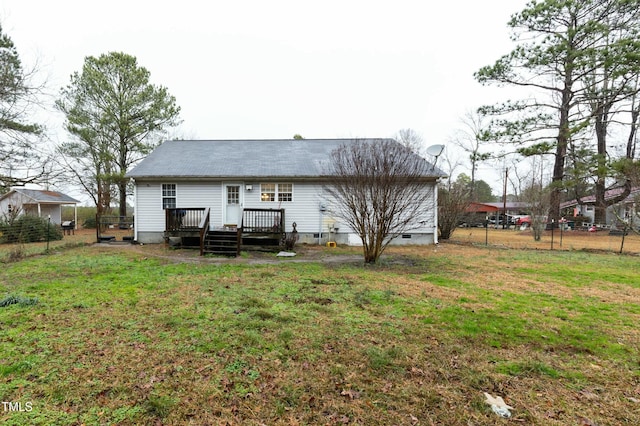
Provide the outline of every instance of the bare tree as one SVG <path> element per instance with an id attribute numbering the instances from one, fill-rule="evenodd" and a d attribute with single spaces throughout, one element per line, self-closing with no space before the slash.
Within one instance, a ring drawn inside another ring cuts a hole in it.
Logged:
<path id="1" fill-rule="evenodd" d="M 533 181 L 523 192 L 522 199 L 528 204 L 531 215 L 531 227 L 535 241 L 539 241 L 546 226 L 547 220 L 547 215 L 551 201 L 550 197 L 551 197 L 552 188 L 541 183 Z"/>
<path id="2" fill-rule="evenodd" d="M 45 179 L 47 175 L 45 155 L 40 146 L 43 142 L 43 127 L 39 124 L 30 121 L 35 108 L 40 106 L 39 97 L 42 93 L 44 84 L 36 82 L 37 67 L 30 70 L 25 69 L 14 44 L 10 37 L 4 33 L 0 26 L 0 194 L 8 191 L 11 186 L 32 183 L 38 183 Z"/>
<path id="3" fill-rule="evenodd" d="M 466 217 L 466 210 L 469 206 L 470 196 L 469 186 L 465 183 L 456 181 L 451 183 L 446 186 L 440 186 L 438 189 L 438 229 L 440 234 L 440 238 L 444 240 L 449 239 L 460 223 Z"/>
<path id="4" fill-rule="evenodd" d="M 359 140 L 343 145 L 332 152 L 326 170 L 327 181 L 325 191 L 332 214 L 341 219 L 360 236 L 363 246 L 365 263 L 376 263 L 387 246 L 395 236 L 415 229 L 424 228 L 433 221 L 435 202 L 434 185 L 429 185 L 440 174 L 435 167 L 416 154 L 409 148 L 393 140 Z"/>
<path id="5" fill-rule="evenodd" d="M 468 219 L 467 209 L 471 200 L 470 196 L 472 191 L 470 183 L 467 176 L 461 173 L 455 181 L 452 178 L 456 169 L 460 166 L 460 157 L 452 158 L 448 153 L 443 157 L 444 168 L 448 173 L 449 177 L 443 180 L 438 187 L 438 229 L 440 238 L 444 240 L 450 238 L 460 223 Z"/>
<path id="6" fill-rule="evenodd" d="M 538 168 L 544 169 L 542 165 L 538 166 L 537 165 L 542 163 L 545 158 L 541 156 L 535 156 L 531 157 L 519 158 L 512 157 L 511 159 L 509 168 L 510 172 L 507 177 L 509 186 L 511 187 L 511 191 L 516 201 L 521 201 L 521 196 L 525 190 L 527 185 L 531 183 Z"/>
<path id="7" fill-rule="evenodd" d="M 399 130 L 394 136 L 394 139 L 411 150 L 419 155 L 424 157 L 425 152 L 424 139 L 419 133 L 414 130 L 409 128 Z"/>
<path id="8" fill-rule="evenodd" d="M 474 193 L 476 178 L 476 173 L 481 162 L 489 160 L 492 156 L 491 152 L 487 152 L 484 148 L 488 143 L 489 136 L 486 123 L 484 122 L 485 117 L 475 112 L 468 111 L 462 119 L 463 128 L 457 133 L 452 142 L 459 146 L 469 154 L 469 160 L 471 164 L 471 192 L 469 195 L 472 201 L 479 201 Z"/>
<path id="9" fill-rule="evenodd" d="M 512 39 L 518 44 L 509 54 L 503 56 L 492 65 L 481 68 L 474 76 L 482 84 L 497 84 L 523 89 L 524 98 L 481 108 L 479 112 L 492 116 L 491 127 L 493 140 L 518 147 L 518 152 L 524 155 L 552 154 L 554 159 L 550 193 L 550 209 L 548 213 L 551 218 L 559 219 L 561 198 L 566 188 L 567 161 L 573 143 L 584 134 L 592 120 L 602 120 L 598 128 L 605 134 L 611 110 L 609 105 L 624 93 L 626 84 L 611 86 L 612 81 L 625 82 L 638 68 L 637 58 L 628 52 L 640 42 L 640 35 L 637 30 L 640 13 L 640 0 L 546 0 L 529 2 L 521 12 L 513 15 L 508 24 L 513 31 Z M 597 152 L 600 168 L 606 164 L 606 152 L 602 147 Z M 585 107 L 585 103 L 591 104 L 588 111 Z M 597 142 L 604 143 L 605 137 Z"/>
<path id="10" fill-rule="evenodd" d="M 97 202 L 99 214 L 110 207 L 112 188 L 117 188 L 119 203 L 119 216 L 125 217 L 128 180 L 125 176 L 127 170 L 151 152 L 160 142 L 167 129 L 179 124 L 179 109 L 174 98 L 165 87 L 153 85 L 150 81 L 150 71 L 138 65 L 136 57 L 120 52 L 112 52 L 96 57 L 86 57 L 82 71 L 73 74 L 69 85 L 61 90 L 61 95 L 55 105 L 66 115 L 66 129 L 74 138 L 60 147 L 72 160 L 73 172 L 80 180 L 81 184 Z"/>

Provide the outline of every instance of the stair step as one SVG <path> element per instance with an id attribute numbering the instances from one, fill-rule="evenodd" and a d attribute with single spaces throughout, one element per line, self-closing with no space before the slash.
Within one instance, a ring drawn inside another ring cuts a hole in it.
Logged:
<path id="1" fill-rule="evenodd" d="M 203 254 L 210 254 L 230 256 L 237 256 L 239 249 L 238 234 L 234 231 L 208 231 L 204 238 L 204 243 Z"/>

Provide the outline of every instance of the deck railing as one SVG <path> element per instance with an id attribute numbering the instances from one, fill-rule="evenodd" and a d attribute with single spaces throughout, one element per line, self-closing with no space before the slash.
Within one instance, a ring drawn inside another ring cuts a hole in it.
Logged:
<path id="1" fill-rule="evenodd" d="M 201 257 L 204 253 L 205 243 L 205 238 L 207 233 L 209 229 L 210 221 L 210 209 L 206 208 L 203 213 L 201 220 L 199 224 L 200 240 L 200 253 Z"/>
<path id="2" fill-rule="evenodd" d="M 165 230 L 168 231 L 194 230 L 198 230 L 206 209 L 204 208 L 167 208 L 165 211 Z"/>
<path id="3" fill-rule="evenodd" d="M 242 216 L 242 223 L 241 227 L 243 233 L 284 233 L 285 213 L 285 209 L 260 209 L 244 208 Z"/>

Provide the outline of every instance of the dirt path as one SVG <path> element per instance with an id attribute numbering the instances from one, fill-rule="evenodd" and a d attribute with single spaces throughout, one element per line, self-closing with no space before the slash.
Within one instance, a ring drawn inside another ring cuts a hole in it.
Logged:
<path id="1" fill-rule="evenodd" d="M 463 228 L 456 230 L 450 241 L 443 241 L 437 246 L 389 246 L 383 255 L 382 260 L 393 258 L 394 262 L 401 262 L 412 256 L 423 255 L 428 251 L 449 251 L 464 252 L 464 246 L 476 249 L 483 248 L 513 250 L 544 250 L 565 251 L 582 250 L 598 252 L 619 253 L 622 241 L 620 236 L 611 236 L 607 233 L 567 232 L 561 235 L 546 232 L 540 241 L 534 241 L 530 232 L 490 229 Z M 143 245 L 123 243 L 104 243 L 93 245 L 101 248 L 132 250 L 144 256 L 156 258 L 169 262 L 201 264 L 246 264 L 250 265 L 288 263 L 317 262 L 328 264 L 362 264 L 363 260 L 361 248 L 343 246 L 335 248 L 313 245 L 297 245 L 295 257 L 277 257 L 276 253 L 251 251 L 234 258 L 218 256 L 200 256 L 197 249 L 175 249 L 162 244 L 153 244 Z M 627 255 L 640 255 L 640 236 L 633 234 L 624 239 L 623 253 Z"/>
<path id="2" fill-rule="evenodd" d="M 92 247 L 107 250 L 124 250 L 133 251 L 147 257 L 155 258 L 177 263 L 210 264 L 246 264 L 250 265 L 288 263 L 320 262 L 330 264 L 362 263 L 363 256 L 357 248 L 351 248 L 343 249 L 337 253 L 323 247 L 315 246 L 303 246 L 296 248 L 296 255 L 279 257 L 277 253 L 252 251 L 253 252 L 243 252 L 241 256 L 236 257 L 212 256 L 200 256 L 198 250 L 192 249 L 177 249 L 169 248 L 162 244 L 155 244 L 143 245 L 129 244 L 95 243 Z"/>

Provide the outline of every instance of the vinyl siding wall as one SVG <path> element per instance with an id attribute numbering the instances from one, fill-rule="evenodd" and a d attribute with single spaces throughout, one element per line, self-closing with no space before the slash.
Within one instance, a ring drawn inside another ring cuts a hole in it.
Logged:
<path id="1" fill-rule="evenodd" d="M 27 214 L 37 216 L 39 215 L 43 218 L 48 218 L 49 214 L 51 217 L 51 222 L 57 224 L 61 223 L 61 204 L 56 204 L 40 203 L 40 212 L 38 212 L 38 204 L 33 201 L 33 200 L 18 193 L 14 193 L 0 201 L 0 220 L 10 217 L 9 209 L 9 205 L 11 205 L 13 209 L 18 209 L 20 215 Z"/>
<path id="2" fill-rule="evenodd" d="M 346 243 L 348 234 L 353 233 L 346 224 L 331 216 L 330 211 L 320 212 L 320 205 L 331 206 L 323 196 L 322 184 L 307 182 L 299 182 L 287 180 L 250 180 L 246 181 L 232 181 L 241 185 L 241 199 L 243 208 L 285 209 L 285 230 L 291 232 L 295 221 L 302 242 L 317 242 L 317 236 L 320 232 L 326 242 L 330 228 L 337 227 L 342 236 L 339 240 Z M 220 181 L 194 182 L 176 182 L 168 180 L 160 182 L 136 182 L 135 220 L 136 238 L 142 242 L 161 242 L 165 226 L 165 216 L 162 207 L 162 183 L 176 183 L 176 208 L 202 207 L 211 209 L 211 228 L 223 226 L 223 211 L 225 207 L 224 182 Z M 292 201 L 280 202 L 261 202 L 261 183 L 293 183 Z M 430 243 L 434 242 L 433 234 L 436 224 L 436 207 L 425 208 L 424 223 L 420 229 L 412 230 L 411 233 L 429 235 Z M 425 243 L 412 239 L 406 239 L 405 243 Z M 424 188 L 433 195 L 433 185 Z M 147 237 L 155 234 L 154 241 Z M 251 185 L 251 190 L 247 190 L 247 185 Z"/>
<path id="3" fill-rule="evenodd" d="M 217 224 L 222 222 L 221 202 L 221 182 L 201 182 L 187 183 L 168 180 L 160 182 L 136 182 L 135 203 L 135 220 L 136 238 L 142 242 L 157 242 L 162 240 L 162 235 L 165 229 L 165 212 L 162 206 L 162 184 L 176 184 L 176 207 L 190 208 L 205 207 L 211 207 L 211 222 Z M 148 238 L 151 234 L 155 237 Z"/>
<path id="4" fill-rule="evenodd" d="M 320 195 L 321 185 L 304 182 L 280 181 L 265 181 L 263 182 L 256 182 L 244 183 L 252 185 L 252 190 L 244 192 L 245 200 L 244 207 L 249 208 L 278 209 L 285 209 L 285 228 L 287 232 L 291 231 L 293 222 L 296 222 L 298 232 L 318 232 L 320 217 Z M 282 202 L 265 202 L 261 201 L 261 190 L 260 185 L 263 183 L 293 183 L 293 188 L 292 201 Z"/>

